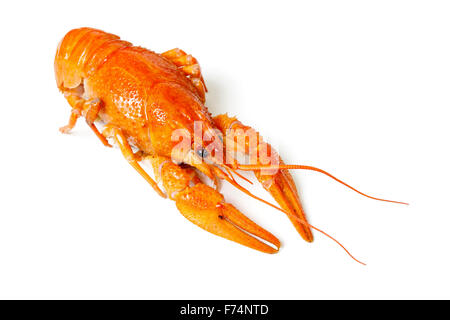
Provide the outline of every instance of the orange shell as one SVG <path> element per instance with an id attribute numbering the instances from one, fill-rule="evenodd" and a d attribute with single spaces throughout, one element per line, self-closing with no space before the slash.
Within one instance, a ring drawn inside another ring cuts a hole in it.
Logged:
<path id="1" fill-rule="evenodd" d="M 171 139 L 173 129 L 186 129 L 193 136 L 193 121 L 202 121 L 205 130 L 214 127 L 209 113 L 193 84 L 175 64 L 161 55 L 141 47 L 132 46 L 129 42 L 123 41 L 117 36 L 99 30 L 88 28 L 81 28 L 69 31 L 58 46 L 55 61 L 55 76 L 58 87 L 63 91 L 76 89 L 80 91 L 85 99 L 100 99 L 103 104 L 99 119 L 120 128 L 131 142 L 145 153 L 169 156 L 172 149 L 178 142 Z"/>

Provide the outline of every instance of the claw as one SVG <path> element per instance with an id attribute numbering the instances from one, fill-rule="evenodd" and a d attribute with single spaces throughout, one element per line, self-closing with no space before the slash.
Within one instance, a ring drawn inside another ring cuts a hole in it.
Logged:
<path id="1" fill-rule="evenodd" d="M 253 170 L 256 177 L 263 186 L 272 196 L 284 210 L 290 213 L 288 216 L 293 225 L 305 241 L 309 242 L 313 242 L 313 235 L 310 228 L 299 221 L 308 222 L 301 205 L 296 186 L 292 177 L 288 170 L 282 169 L 273 174 L 268 174 L 263 170 Z M 235 136 L 240 130 L 245 138 L 245 135 L 256 137 L 258 144 L 254 146 L 258 150 L 263 148 L 275 157 L 277 155 L 276 152 L 270 145 L 263 141 L 259 134 L 252 128 L 244 125 L 234 117 L 232 118 L 225 114 L 214 117 L 215 124 L 222 132 L 226 138 L 226 144 L 228 148 L 227 152 L 232 153 L 242 153 L 250 156 L 254 151 L 250 145 L 250 139 L 235 140 Z M 228 130 L 236 130 L 235 134 L 228 134 Z M 232 165 L 232 167 L 240 168 L 240 165 Z M 281 165 L 283 161 L 278 157 Z M 256 151 L 254 154 L 258 154 Z"/>
<path id="2" fill-rule="evenodd" d="M 249 219 L 233 206 L 229 203 L 225 203 L 222 195 L 212 188 L 202 183 L 200 183 L 188 188 L 176 195 L 176 203 L 177 207 L 183 216 L 198 226 L 209 232 L 235 242 L 259 251 L 272 254 L 278 252 L 280 245 L 280 241 L 273 235 Z M 256 238 L 256 236 L 271 244 L 271 246 Z"/>
<path id="3" fill-rule="evenodd" d="M 166 191 L 170 198 L 176 202 L 176 205 L 181 214 L 193 223 L 207 231 L 214 234 L 256 250 L 267 253 L 277 253 L 280 247 L 280 241 L 273 235 L 248 218 L 232 205 L 224 201 L 223 195 L 213 188 L 202 183 L 192 168 L 184 168 L 177 165 L 168 158 L 162 157 L 146 157 L 151 161 L 156 176 L 160 178 Z"/>
<path id="4" fill-rule="evenodd" d="M 299 222 L 299 218 L 304 221 L 307 221 L 298 194 L 295 184 L 291 175 L 287 170 L 281 169 L 274 175 L 264 175 L 259 171 L 255 170 L 254 172 L 256 177 L 263 186 L 273 197 L 283 209 L 294 214 L 288 216 L 291 222 L 305 241 L 309 242 L 313 242 L 313 235 L 310 228 Z"/>

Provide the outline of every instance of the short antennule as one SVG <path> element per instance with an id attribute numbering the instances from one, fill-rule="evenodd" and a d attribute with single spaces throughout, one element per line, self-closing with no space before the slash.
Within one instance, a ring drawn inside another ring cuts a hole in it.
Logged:
<path id="1" fill-rule="evenodd" d="M 349 188 L 354 191 L 368 198 L 380 201 L 406 205 L 409 205 L 409 203 L 379 198 L 368 195 L 360 191 L 339 179 L 324 170 L 315 167 L 303 165 L 246 165 L 242 165 L 238 164 L 235 166 L 237 170 L 238 169 L 246 171 L 255 170 L 261 170 L 268 169 L 266 170 L 279 169 L 300 169 L 313 171 L 321 173 L 327 176 Z"/>
<path id="2" fill-rule="evenodd" d="M 219 166 L 226 170 L 229 176 L 235 181 L 235 180 L 232 175 L 232 173 L 236 174 L 239 177 L 247 182 L 251 184 L 253 184 L 254 183 L 239 173 L 235 170 L 225 165 L 221 165 Z"/>

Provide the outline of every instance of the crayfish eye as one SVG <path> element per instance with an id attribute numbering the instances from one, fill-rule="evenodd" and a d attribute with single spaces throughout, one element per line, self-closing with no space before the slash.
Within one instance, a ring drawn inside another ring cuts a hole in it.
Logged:
<path id="1" fill-rule="evenodd" d="M 198 148 L 197 153 L 201 158 L 205 158 L 208 157 L 208 153 L 207 150 L 206 150 L 202 148 L 203 149 L 199 149 Z"/>

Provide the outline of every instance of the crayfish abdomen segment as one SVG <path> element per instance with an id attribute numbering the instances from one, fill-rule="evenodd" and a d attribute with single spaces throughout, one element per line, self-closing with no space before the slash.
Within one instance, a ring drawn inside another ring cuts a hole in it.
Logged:
<path id="1" fill-rule="evenodd" d="M 54 64 L 56 81 L 59 88 L 74 88 L 81 84 L 84 78 L 88 77 L 92 74 L 116 51 L 125 47 L 131 46 L 131 43 L 121 40 L 118 36 L 94 29 L 90 28 L 81 28 L 72 30 L 62 39 L 58 46 Z"/>

